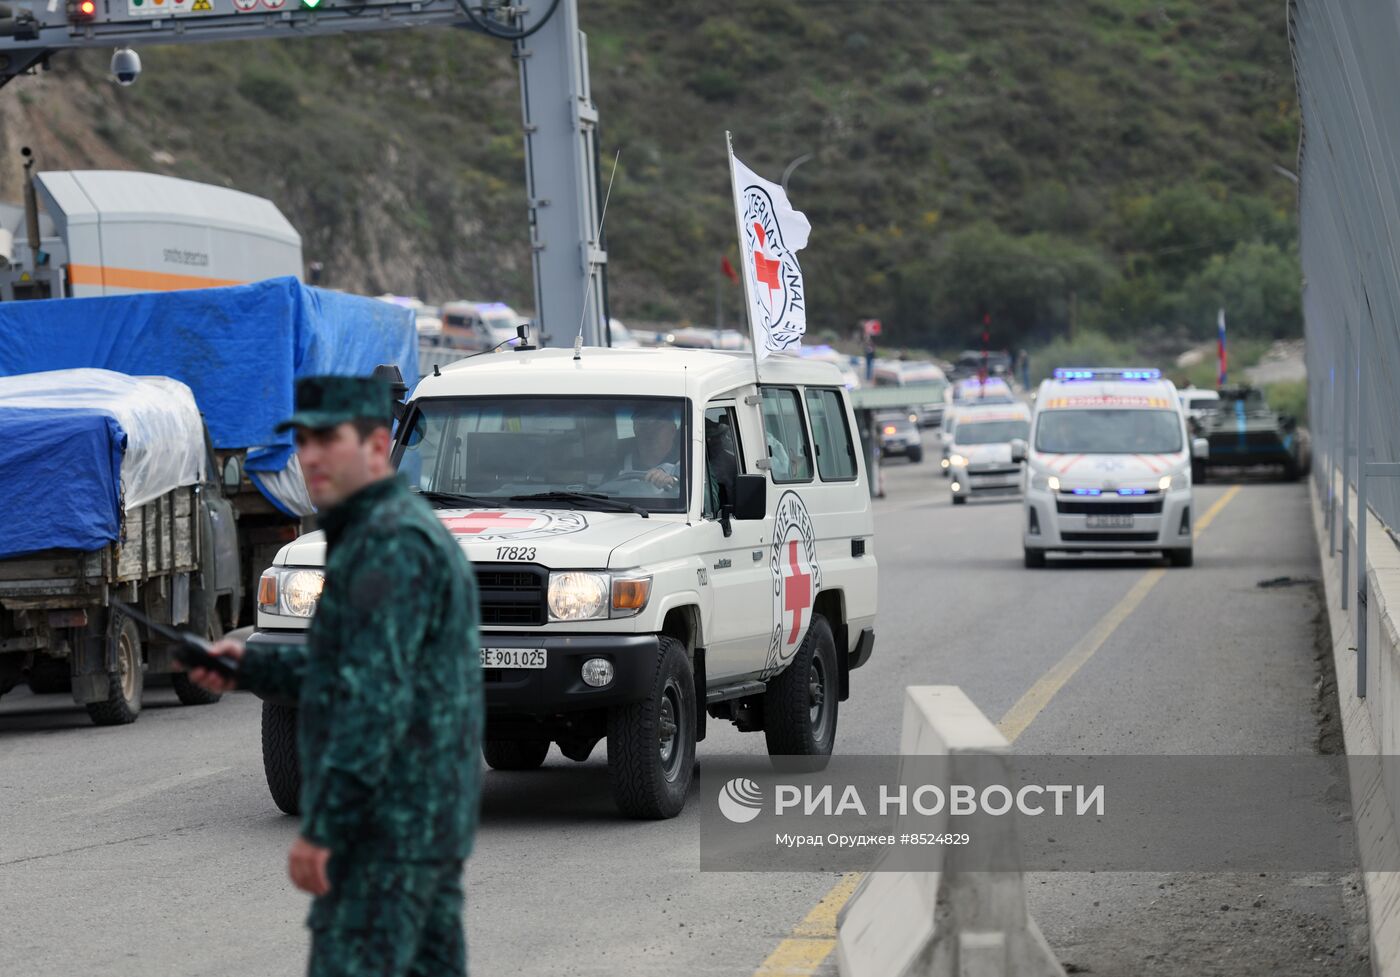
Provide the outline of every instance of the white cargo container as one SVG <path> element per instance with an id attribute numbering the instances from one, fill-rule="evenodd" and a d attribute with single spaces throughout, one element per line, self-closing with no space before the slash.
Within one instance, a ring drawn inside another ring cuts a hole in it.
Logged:
<path id="1" fill-rule="evenodd" d="M 8 243 L 8 255 L 0 251 L 0 299 L 82 297 L 242 284 L 282 276 L 302 277 L 301 237 L 271 201 L 236 190 L 156 174 L 115 171 L 53 171 L 34 175 L 34 190 L 42 211 L 38 216 L 39 254 L 31 246 L 24 207 L 0 204 L 0 242 Z"/>

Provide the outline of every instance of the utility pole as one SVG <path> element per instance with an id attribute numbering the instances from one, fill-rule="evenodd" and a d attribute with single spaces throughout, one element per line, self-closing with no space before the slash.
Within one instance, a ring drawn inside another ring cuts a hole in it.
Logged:
<path id="1" fill-rule="evenodd" d="M 515 43 L 514 56 L 519 66 L 524 131 L 536 316 L 541 338 L 558 345 L 569 345 L 578 333 L 586 346 L 607 344 L 606 271 L 607 255 L 598 236 L 602 216 L 596 163 L 598 114 L 591 97 L 586 36 L 578 29 L 577 0 L 561 0 L 551 17 L 547 0 L 535 0 L 519 20 L 526 31 L 546 16 L 550 19 L 535 33 Z"/>

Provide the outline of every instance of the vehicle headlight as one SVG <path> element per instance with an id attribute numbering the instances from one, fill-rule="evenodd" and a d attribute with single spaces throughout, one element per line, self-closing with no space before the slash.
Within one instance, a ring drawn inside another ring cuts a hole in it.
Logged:
<path id="1" fill-rule="evenodd" d="M 304 618 L 314 617 L 324 585 L 324 572 L 316 569 L 284 568 L 273 567 L 265 571 L 259 581 L 258 596 L 259 609 L 265 613 Z"/>
<path id="2" fill-rule="evenodd" d="M 1056 492 L 1060 490 L 1060 483 L 1057 476 L 1034 472 L 1031 477 L 1031 485 L 1033 489 L 1040 490 L 1045 490 Z"/>
<path id="3" fill-rule="evenodd" d="M 966 467 L 969 463 L 968 458 L 958 453 L 952 453 L 949 459 L 951 465 L 955 467 Z"/>
<path id="4" fill-rule="evenodd" d="M 550 622 L 563 622 L 632 617 L 640 613 L 648 604 L 652 583 L 651 576 L 627 576 L 591 571 L 561 571 L 550 574 L 547 599 Z"/>
<path id="5" fill-rule="evenodd" d="M 551 574 L 547 600 L 550 619 L 554 621 L 580 621 L 607 617 L 611 589 L 607 574 L 581 571 L 568 571 Z"/>
<path id="6" fill-rule="evenodd" d="M 1190 470 L 1184 470 L 1173 475 L 1165 475 L 1160 478 L 1158 486 L 1160 491 L 1172 491 L 1190 488 Z"/>

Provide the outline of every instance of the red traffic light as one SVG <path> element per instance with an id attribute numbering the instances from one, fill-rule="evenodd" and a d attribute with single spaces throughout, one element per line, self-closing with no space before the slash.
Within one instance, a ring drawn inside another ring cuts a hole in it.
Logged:
<path id="1" fill-rule="evenodd" d="M 70 0 L 68 7 L 70 19 L 77 22 L 87 22 L 95 19 L 98 11 L 97 0 Z"/>

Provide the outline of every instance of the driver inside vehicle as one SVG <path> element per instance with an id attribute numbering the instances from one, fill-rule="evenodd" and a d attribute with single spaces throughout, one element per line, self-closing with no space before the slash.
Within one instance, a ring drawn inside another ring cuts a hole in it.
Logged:
<path id="1" fill-rule="evenodd" d="M 634 436 L 631 448 L 623 459 L 620 474 L 640 473 L 643 479 L 657 489 L 673 491 L 679 487 L 680 456 L 678 439 L 679 421 L 677 409 L 670 405 L 646 404 L 636 408 L 632 414 Z"/>

